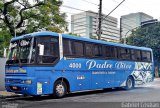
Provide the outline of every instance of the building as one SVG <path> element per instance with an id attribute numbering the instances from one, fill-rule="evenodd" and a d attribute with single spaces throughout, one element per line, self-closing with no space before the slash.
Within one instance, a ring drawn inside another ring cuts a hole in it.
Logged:
<path id="1" fill-rule="evenodd" d="M 141 27 L 144 27 L 156 24 L 158 24 L 158 19 L 152 19 L 154 20 L 150 20 L 142 22 L 141 23 Z"/>
<path id="2" fill-rule="evenodd" d="M 0 58 L 0 91 L 3 90 L 5 90 L 5 81 L 4 83 L 5 79 L 5 68 L 6 58 Z"/>
<path id="3" fill-rule="evenodd" d="M 71 18 L 71 32 L 79 35 L 82 37 L 87 38 L 92 38 L 97 39 L 97 34 L 96 34 L 98 26 L 98 13 L 97 13 L 90 11 L 86 11 L 84 12 L 72 15 Z M 102 24 L 102 31 L 101 40 L 116 42 L 119 42 L 120 40 L 119 32 L 119 28 L 117 28 L 118 22 L 117 18 L 116 18 L 109 16 L 105 19 L 103 19 Z M 107 15 L 103 15 L 104 18 Z"/>
<path id="4" fill-rule="evenodd" d="M 137 12 L 139 13 L 133 13 L 126 15 L 121 16 L 120 22 L 121 34 L 122 38 L 124 38 L 130 36 L 132 30 L 134 30 L 136 28 L 141 26 L 141 23 L 149 20 L 153 20 L 153 17 L 142 12 Z"/>

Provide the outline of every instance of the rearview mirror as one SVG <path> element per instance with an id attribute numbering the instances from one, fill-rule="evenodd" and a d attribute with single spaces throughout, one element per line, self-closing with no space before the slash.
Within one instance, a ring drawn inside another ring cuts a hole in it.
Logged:
<path id="1" fill-rule="evenodd" d="M 44 45 L 40 44 L 38 44 L 39 48 L 39 55 L 42 55 L 40 56 L 44 55 Z"/>

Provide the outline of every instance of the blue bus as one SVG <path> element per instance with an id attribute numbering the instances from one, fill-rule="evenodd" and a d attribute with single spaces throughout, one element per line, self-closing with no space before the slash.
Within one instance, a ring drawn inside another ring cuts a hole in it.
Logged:
<path id="1" fill-rule="evenodd" d="M 127 89 L 131 89 L 137 84 L 143 84 L 154 81 L 154 71 L 153 56 L 152 49 L 144 47 L 139 47 L 121 44 L 108 42 L 97 40 L 82 38 L 76 36 L 72 36 L 64 34 L 54 33 L 56 32 L 43 31 L 45 32 L 36 32 L 29 34 L 24 35 L 11 39 L 10 50 L 8 55 L 8 59 L 6 63 L 5 72 L 5 87 L 8 92 L 12 92 L 20 94 L 30 95 L 35 96 L 48 95 L 52 94 L 59 99 L 69 93 L 83 91 L 88 90 L 92 90 L 117 87 L 124 87 Z"/>

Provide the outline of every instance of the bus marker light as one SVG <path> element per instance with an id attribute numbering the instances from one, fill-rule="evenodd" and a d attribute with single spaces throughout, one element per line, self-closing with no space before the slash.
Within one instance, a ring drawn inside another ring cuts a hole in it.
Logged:
<path id="1" fill-rule="evenodd" d="M 44 82 L 45 84 L 49 84 L 49 82 Z"/>
<path id="2" fill-rule="evenodd" d="M 65 70 L 62 70 L 62 72 L 65 72 Z"/>
<path id="3" fill-rule="evenodd" d="M 55 70 L 52 70 L 52 72 L 55 72 Z"/>

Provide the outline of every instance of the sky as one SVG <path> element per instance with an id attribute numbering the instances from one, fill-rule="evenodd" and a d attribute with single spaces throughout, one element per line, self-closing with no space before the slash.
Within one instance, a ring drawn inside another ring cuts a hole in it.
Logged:
<path id="1" fill-rule="evenodd" d="M 120 16 L 132 13 L 141 12 L 143 12 L 154 17 L 154 18 L 159 20 L 160 18 L 160 0 L 125 0 L 122 5 L 121 5 L 109 16 L 112 16 L 116 18 L 119 20 Z M 96 12 L 98 12 L 98 8 L 99 0 L 63 0 L 63 5 L 65 5 L 76 8 L 84 10 L 90 10 Z M 110 11 L 114 9 L 122 0 L 102 0 L 102 13 L 107 15 Z M 68 16 L 67 21 L 71 21 L 70 16 L 73 14 L 79 13 L 84 11 L 82 11 L 76 10 L 63 7 L 61 7 L 61 11 L 64 12 L 66 12 Z M 87 3 L 90 2 L 92 3 Z M 93 3 L 95 4 L 90 4 Z M 95 5 L 96 4 L 98 5 Z"/>

